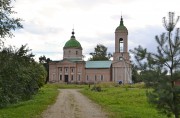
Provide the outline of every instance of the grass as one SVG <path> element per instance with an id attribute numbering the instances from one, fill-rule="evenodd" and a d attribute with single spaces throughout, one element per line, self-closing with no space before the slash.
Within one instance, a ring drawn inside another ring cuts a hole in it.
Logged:
<path id="1" fill-rule="evenodd" d="M 40 91 L 30 100 L 22 102 L 16 103 L 18 104 L 9 105 L 8 107 L 1 109 L 0 110 L 0 118 L 40 118 L 42 113 L 46 108 L 47 110 L 48 105 L 53 104 L 55 101 L 59 92 L 58 93 L 58 89 L 79 89 L 88 87 L 88 85 L 84 85 L 64 84 L 48 84 L 46 85 L 40 89 Z"/>
<path id="2" fill-rule="evenodd" d="M 99 85 L 96 86 L 101 86 L 103 91 L 99 92 L 91 91 L 88 87 L 90 86 L 86 85 L 79 85 L 67 84 L 69 85 L 63 84 L 48 84 L 41 88 L 38 94 L 34 96 L 31 100 L 8 106 L 8 107 L 1 109 L 0 110 L 0 118 L 40 118 L 41 113 L 46 109 L 47 109 L 48 105 L 53 104 L 55 101 L 58 94 L 58 89 L 82 89 L 82 93 L 87 96 L 94 101 L 102 106 L 103 109 L 109 113 L 110 118 L 168 118 L 165 116 L 157 113 L 157 110 L 152 106 L 148 104 L 146 96 L 146 89 L 144 89 L 144 85 L 140 84 L 141 85 L 130 85 L 120 86 L 113 83 L 103 83 Z M 92 89 L 93 85 L 91 85 Z"/>
<path id="3" fill-rule="evenodd" d="M 58 90 L 57 86 L 51 85 L 45 85 L 45 86 L 41 88 L 37 95 L 34 96 L 33 99 L 26 101 L 15 104 L 2 109 L 0 109 L 0 118 L 36 118 L 40 117 L 40 115 L 48 106 L 50 104 L 54 103 L 58 94 Z"/>
<path id="4" fill-rule="evenodd" d="M 92 91 L 89 89 L 85 89 L 81 91 L 84 95 L 88 96 L 89 98 L 102 106 L 105 110 L 109 112 L 110 118 L 167 118 L 166 116 L 159 114 L 158 113 L 156 109 L 147 102 L 146 93 L 146 91 L 141 85 L 139 89 L 135 87 L 140 85 L 131 86 L 115 87 L 112 86 L 108 88 L 107 89 L 107 85 L 105 85 L 106 87 L 102 87 L 102 92 L 98 92 Z"/>
<path id="5" fill-rule="evenodd" d="M 55 86 L 56 88 L 63 89 L 78 89 L 87 88 L 88 86 L 89 85 L 79 84 L 61 84 L 55 83 L 51 85 Z"/>

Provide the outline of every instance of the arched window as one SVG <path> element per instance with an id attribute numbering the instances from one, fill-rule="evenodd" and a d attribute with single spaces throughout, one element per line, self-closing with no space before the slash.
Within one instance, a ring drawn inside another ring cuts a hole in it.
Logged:
<path id="1" fill-rule="evenodd" d="M 119 41 L 119 51 L 122 52 L 124 51 L 124 42 L 122 38 L 120 38 Z"/>
<path id="2" fill-rule="evenodd" d="M 71 75 L 71 79 L 73 82 L 73 75 Z"/>
<path id="3" fill-rule="evenodd" d="M 62 78 L 62 75 L 60 74 L 59 79 L 61 82 Z"/>
<path id="4" fill-rule="evenodd" d="M 104 78 L 102 74 L 101 76 L 101 81 L 103 81 L 103 77 Z"/>
<path id="5" fill-rule="evenodd" d="M 89 77 L 87 74 L 87 82 L 89 78 Z"/>

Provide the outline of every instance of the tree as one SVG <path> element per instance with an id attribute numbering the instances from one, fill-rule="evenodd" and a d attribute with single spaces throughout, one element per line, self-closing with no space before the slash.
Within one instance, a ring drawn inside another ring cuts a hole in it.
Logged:
<path id="1" fill-rule="evenodd" d="M 0 108 L 3 107 L 7 106 L 9 104 L 15 103 L 19 101 L 30 99 L 32 95 L 36 94 L 41 86 L 45 83 L 45 79 L 47 74 L 45 68 L 40 64 L 34 61 L 33 57 L 35 56 L 33 54 L 28 51 L 30 51 L 26 46 L 22 46 L 18 49 L 14 49 L 13 47 L 3 48 L 0 52 L 0 100 Z"/>
<path id="2" fill-rule="evenodd" d="M 88 60 L 93 61 L 107 60 L 111 60 L 110 59 L 112 56 L 112 54 L 110 53 L 107 54 L 107 47 L 103 46 L 105 45 L 99 44 L 95 47 L 94 52 L 91 52 L 90 54 L 92 57 Z"/>
<path id="3" fill-rule="evenodd" d="M 12 18 L 11 15 L 17 13 L 13 11 L 12 11 L 11 0 L 0 0 L 0 46 L 2 45 L 3 41 L 2 39 L 6 37 L 11 37 L 13 36 L 13 32 L 12 34 L 11 30 L 14 30 L 18 28 L 22 28 L 23 27 L 20 22 L 22 20 L 19 18 Z"/>
<path id="4" fill-rule="evenodd" d="M 34 94 L 38 92 L 39 88 L 43 85 L 45 81 L 46 75 L 47 74 L 44 67 L 40 64 L 34 61 L 33 56 L 34 58 L 34 56 L 26 46 L 27 45 L 22 45 L 19 49 L 15 49 L 13 46 L 7 47 L 3 46 L 4 41 L 2 40 L 9 36 L 11 38 L 13 35 L 12 30 L 14 30 L 22 27 L 21 22 L 20 24 L 21 19 L 11 17 L 11 15 L 17 13 L 13 11 L 12 12 L 11 0 L 0 0 L 0 108 L 7 106 L 9 104 L 15 103 L 24 100 L 30 99 Z"/>
<path id="5" fill-rule="evenodd" d="M 140 46 L 130 51 L 135 55 L 135 59 L 137 63 L 138 67 L 141 72 L 141 76 L 143 79 L 146 85 L 152 87 L 154 91 L 151 91 L 147 92 L 147 94 L 149 102 L 155 104 L 160 111 L 170 116 L 174 113 L 175 118 L 180 118 L 180 87 L 175 84 L 176 81 L 180 81 L 180 73 L 179 75 L 180 69 L 180 40 L 179 27 L 176 31 L 175 33 L 174 40 L 172 37 L 173 33 L 172 33 L 179 19 L 179 17 L 175 20 L 173 12 L 169 12 L 168 22 L 164 16 L 163 20 L 163 24 L 167 32 L 168 33 L 163 33 L 159 36 L 155 36 L 156 41 L 158 45 L 157 47 L 157 51 L 156 53 L 148 52 L 147 49 Z"/>
<path id="6" fill-rule="evenodd" d="M 46 80 L 45 83 L 47 83 L 49 79 L 49 62 L 52 60 L 50 58 L 46 58 L 43 54 L 43 56 L 40 56 L 39 59 L 39 63 L 43 64 L 44 68 L 45 67 L 47 74 Z"/>
<path id="7" fill-rule="evenodd" d="M 138 70 L 136 66 L 134 65 L 136 64 L 132 64 L 132 79 L 133 83 L 143 82 L 142 81 L 142 80 L 137 70 Z"/>

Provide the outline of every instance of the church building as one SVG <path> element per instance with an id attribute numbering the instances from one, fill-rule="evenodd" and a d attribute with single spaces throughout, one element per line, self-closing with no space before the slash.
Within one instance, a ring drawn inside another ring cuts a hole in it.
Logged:
<path id="1" fill-rule="evenodd" d="M 72 31 L 72 35 L 70 39 L 65 44 L 63 48 L 63 59 L 58 61 L 51 61 L 49 64 L 49 82 L 64 83 L 62 82 L 75 83 L 92 83 L 105 82 L 128 83 L 132 83 L 132 79 L 130 57 L 128 51 L 128 31 L 126 27 L 125 27 L 123 23 L 123 19 L 121 16 L 120 25 L 116 28 L 115 33 L 115 51 L 113 54 L 113 60 L 105 61 L 84 61 L 82 57 L 83 57 L 83 50 L 81 44 L 76 40 L 74 30 Z"/>

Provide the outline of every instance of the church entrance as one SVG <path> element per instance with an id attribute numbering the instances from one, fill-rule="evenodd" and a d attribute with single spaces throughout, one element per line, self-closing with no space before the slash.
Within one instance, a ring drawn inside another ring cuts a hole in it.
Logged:
<path id="1" fill-rule="evenodd" d="M 65 82 L 68 82 L 68 75 L 65 75 Z"/>

